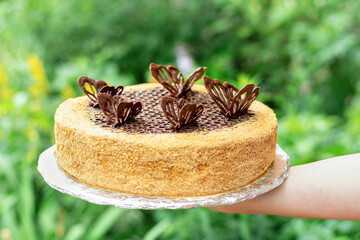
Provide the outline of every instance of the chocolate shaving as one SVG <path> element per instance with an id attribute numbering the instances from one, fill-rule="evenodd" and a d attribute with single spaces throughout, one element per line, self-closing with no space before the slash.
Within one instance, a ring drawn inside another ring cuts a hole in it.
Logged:
<path id="1" fill-rule="evenodd" d="M 168 65 L 167 67 L 153 63 L 150 63 L 150 71 L 152 75 L 159 83 L 163 85 L 163 87 L 169 91 L 170 95 L 176 98 L 180 98 L 185 96 L 191 89 L 195 82 L 199 80 L 203 75 L 207 67 L 200 67 L 191 74 L 185 82 L 184 78 L 181 72 L 176 67 L 172 65 Z"/>
<path id="2" fill-rule="evenodd" d="M 220 111 L 225 117 L 230 118 L 234 118 L 239 116 L 245 114 L 248 110 L 253 101 L 255 101 L 259 94 L 260 88 L 255 86 L 254 84 L 246 84 L 243 88 L 239 90 L 234 86 L 227 82 L 222 83 L 216 79 L 214 80 L 204 75 L 203 81 L 206 88 L 210 96 L 220 109 Z M 246 95 L 242 97 L 243 94 L 247 94 Z"/>
<path id="3" fill-rule="evenodd" d="M 141 102 L 128 102 L 122 101 L 119 95 L 112 96 L 111 94 L 101 92 L 97 95 L 100 108 L 103 112 L 106 117 L 106 121 L 116 127 L 123 125 L 124 123 L 132 121 L 140 112 L 142 108 Z"/>
<path id="4" fill-rule="evenodd" d="M 167 120 L 169 121 L 175 130 L 177 130 L 184 127 L 195 123 L 198 118 L 202 115 L 204 108 L 202 104 L 189 103 L 187 100 L 183 99 L 178 100 L 172 97 L 164 96 L 161 99 L 161 107 Z"/>

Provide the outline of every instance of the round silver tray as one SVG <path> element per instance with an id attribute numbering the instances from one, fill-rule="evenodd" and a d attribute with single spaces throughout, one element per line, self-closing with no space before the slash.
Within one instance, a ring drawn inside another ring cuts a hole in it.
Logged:
<path id="1" fill-rule="evenodd" d="M 41 153 L 38 163 L 38 170 L 48 185 L 59 191 L 95 204 L 106 205 L 112 205 L 120 208 L 135 209 L 172 209 L 201 207 L 233 204 L 242 201 L 253 198 L 269 191 L 279 186 L 288 176 L 289 164 L 289 157 L 277 144 L 276 155 L 276 159 L 272 165 L 269 172 L 263 177 L 255 182 L 240 189 L 230 192 L 216 195 L 200 197 L 172 198 L 138 196 L 119 193 L 90 187 L 79 182 L 66 175 L 58 166 L 54 155 L 55 145 Z"/>

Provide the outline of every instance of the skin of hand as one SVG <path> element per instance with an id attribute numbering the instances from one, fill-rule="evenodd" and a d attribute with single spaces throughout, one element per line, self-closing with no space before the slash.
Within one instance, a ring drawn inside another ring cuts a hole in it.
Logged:
<path id="1" fill-rule="evenodd" d="M 291 167 L 289 171 L 289 177 L 277 188 L 256 198 L 231 205 L 208 207 L 213 210 L 228 213 L 259 214 L 264 214 L 300 218 L 325 219 L 360 220 L 360 153 L 337 157 L 297 166 Z"/>

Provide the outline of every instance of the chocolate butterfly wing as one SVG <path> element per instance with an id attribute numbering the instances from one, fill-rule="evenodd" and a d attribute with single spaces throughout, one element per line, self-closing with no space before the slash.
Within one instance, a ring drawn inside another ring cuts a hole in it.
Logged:
<path id="1" fill-rule="evenodd" d="M 101 89 L 107 85 L 105 81 L 101 80 L 95 80 L 91 78 L 84 76 L 80 76 L 77 81 L 78 84 L 80 88 L 81 88 L 85 95 L 87 95 L 91 102 L 91 105 L 95 107 L 99 106 L 98 105 L 97 100 L 97 95 L 100 91 Z"/>
<path id="2" fill-rule="evenodd" d="M 172 124 L 174 128 L 178 128 L 179 126 L 179 119 L 178 117 L 179 113 L 178 104 L 175 98 L 166 96 L 161 97 L 161 101 L 160 105 L 162 109 L 167 120 Z"/>
<path id="3" fill-rule="evenodd" d="M 182 128 L 195 122 L 202 114 L 204 109 L 203 105 L 198 105 L 194 103 L 188 103 L 185 99 L 181 99 L 178 101 L 172 97 L 165 96 L 161 98 L 161 107 L 167 119 L 172 125 L 176 129 Z"/>
<path id="4" fill-rule="evenodd" d="M 101 88 L 100 92 L 105 93 L 107 93 L 111 95 L 112 96 L 118 95 L 119 96 L 121 95 L 124 89 L 124 87 L 120 85 L 119 86 L 115 88 L 114 86 L 105 86 Z"/>
<path id="5" fill-rule="evenodd" d="M 131 110 L 131 114 L 129 118 L 128 118 L 130 122 L 132 120 L 141 112 L 142 108 L 142 103 L 140 102 L 133 102 L 133 105 Z"/>
<path id="6" fill-rule="evenodd" d="M 116 115 L 118 122 L 120 125 L 126 122 L 133 120 L 140 112 L 142 108 L 142 104 L 139 102 L 121 102 L 117 105 L 116 114 Z"/>
<path id="7" fill-rule="evenodd" d="M 229 99 L 233 99 L 237 92 L 239 91 L 238 88 L 237 88 L 228 82 L 225 81 L 223 84 L 223 85 L 225 89 L 225 93 Z"/>
<path id="8" fill-rule="evenodd" d="M 184 82 L 184 78 L 182 74 L 176 67 L 172 65 L 168 65 L 167 67 L 153 63 L 151 63 L 150 66 L 150 71 L 153 77 L 169 91 L 172 96 L 177 97 L 179 96 L 179 91 L 183 86 Z"/>
<path id="9" fill-rule="evenodd" d="M 214 80 L 206 76 L 205 75 L 203 79 L 205 87 L 207 90 L 210 96 L 220 109 L 222 114 L 226 116 L 228 112 L 229 107 L 231 103 L 231 100 L 229 92 L 220 81 L 216 79 Z"/>
<path id="10" fill-rule="evenodd" d="M 260 91 L 260 87 L 256 87 L 252 86 L 251 89 L 251 91 L 248 91 L 244 98 L 244 102 L 247 102 L 244 105 L 244 110 L 247 111 L 252 103 L 256 100 L 259 95 Z"/>
<path id="11" fill-rule="evenodd" d="M 103 87 L 107 86 L 107 83 L 103 80 L 95 80 L 95 85 L 96 93 L 99 93 Z"/>
<path id="12" fill-rule="evenodd" d="M 208 67 L 200 67 L 197 69 L 189 76 L 180 90 L 181 95 L 185 94 L 188 90 L 189 91 L 194 84 L 196 82 L 200 79 L 201 79 L 204 73 L 207 68 Z"/>
<path id="13" fill-rule="evenodd" d="M 238 111 L 241 106 L 241 93 L 240 95 L 238 94 L 239 92 L 238 88 L 237 88 L 231 84 L 225 81 L 224 84 L 223 84 L 226 90 L 225 91 L 226 94 L 230 100 L 230 104 L 228 107 L 227 117 L 233 117 L 237 116 Z"/>
<path id="14" fill-rule="evenodd" d="M 250 106 L 256 99 L 259 95 L 260 89 L 259 87 L 255 87 L 255 84 L 247 84 L 237 92 L 234 96 L 230 106 L 230 110 L 234 116 L 237 116 L 242 114 L 246 112 Z M 246 94 L 245 95 L 245 96 L 242 95 Z"/>
<path id="15" fill-rule="evenodd" d="M 259 94 L 260 88 L 255 86 L 254 84 L 249 84 L 245 86 L 239 90 L 228 82 L 224 82 L 224 85 L 218 80 L 213 80 L 206 76 L 204 76 L 204 83 L 207 90 L 210 96 L 219 107 L 223 115 L 229 118 L 236 117 L 242 114 L 246 113 L 246 112 L 252 103 L 257 98 Z M 246 96 L 242 97 L 243 93 Z"/>
<path id="16" fill-rule="evenodd" d="M 178 99 L 180 100 L 174 99 L 176 100 L 178 109 L 181 109 L 184 105 L 188 103 L 189 101 L 183 98 Z"/>
<path id="17" fill-rule="evenodd" d="M 114 100 L 112 96 L 110 94 L 106 93 L 102 93 L 100 92 L 97 96 L 97 98 L 100 108 L 103 112 L 107 118 L 106 117 L 107 122 L 112 123 L 115 121 L 116 117 L 116 113 L 114 105 Z"/>
<path id="18" fill-rule="evenodd" d="M 179 115 L 179 126 L 180 128 L 191 124 L 195 122 L 202 114 L 204 109 L 203 105 L 198 105 L 194 103 L 186 103 L 181 109 Z"/>
<path id="19" fill-rule="evenodd" d="M 96 103 L 97 100 L 96 95 L 96 88 L 95 86 L 96 82 L 94 79 L 84 76 L 80 76 L 77 81 L 78 84 L 80 88 L 81 88 L 85 95 L 87 95 L 92 102 L 95 103 Z"/>

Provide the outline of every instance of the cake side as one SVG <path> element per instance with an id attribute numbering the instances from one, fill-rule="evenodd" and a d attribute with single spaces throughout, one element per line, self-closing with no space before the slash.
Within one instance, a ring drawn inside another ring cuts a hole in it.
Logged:
<path id="1" fill-rule="evenodd" d="M 118 192 L 148 196 L 171 197 L 187 197 L 212 195 L 235 190 L 250 183 L 263 175 L 269 168 L 275 158 L 277 123 L 275 115 L 271 109 L 256 100 L 249 109 L 256 115 L 256 120 L 240 123 L 230 128 L 224 128 L 207 132 L 152 134 L 143 134 L 115 133 L 97 125 L 90 120 L 86 111 L 87 101 L 85 97 L 67 100 L 59 106 L 55 116 L 56 157 L 59 165 L 68 175 L 88 185 Z M 125 91 L 148 90 L 158 86 L 157 84 L 145 84 L 125 88 Z M 203 87 L 195 85 L 193 89 L 197 91 L 205 91 Z"/>

